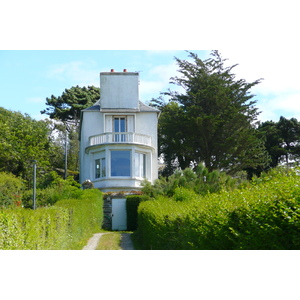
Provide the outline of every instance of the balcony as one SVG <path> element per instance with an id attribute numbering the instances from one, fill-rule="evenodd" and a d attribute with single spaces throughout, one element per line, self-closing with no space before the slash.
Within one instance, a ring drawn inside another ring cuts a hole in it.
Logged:
<path id="1" fill-rule="evenodd" d="M 115 133 L 109 132 L 110 133 L 105 133 L 98 135 L 89 137 L 89 146 L 99 145 L 104 144 L 111 143 L 120 144 L 124 143 L 139 144 L 143 145 L 150 146 L 152 145 L 152 141 L 151 136 L 149 136 L 142 134 L 130 132 Z"/>

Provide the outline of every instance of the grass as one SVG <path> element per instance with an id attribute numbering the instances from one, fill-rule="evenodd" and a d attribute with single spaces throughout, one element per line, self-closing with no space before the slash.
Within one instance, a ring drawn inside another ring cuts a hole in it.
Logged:
<path id="1" fill-rule="evenodd" d="M 96 250 L 122 250 L 120 245 L 121 241 L 121 232 L 110 232 L 112 233 L 107 233 L 102 236 L 101 237 L 97 247 Z"/>

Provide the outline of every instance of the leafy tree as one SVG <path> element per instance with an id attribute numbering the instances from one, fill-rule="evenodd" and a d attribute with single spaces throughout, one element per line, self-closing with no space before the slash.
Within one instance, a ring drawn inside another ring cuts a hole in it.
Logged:
<path id="1" fill-rule="evenodd" d="M 201 162 L 205 162 L 205 166 L 210 172 L 216 169 L 220 169 L 229 173 L 234 173 L 249 167 L 255 168 L 268 163 L 268 157 L 261 139 L 256 135 L 254 127 L 259 113 L 255 105 L 256 101 L 252 100 L 254 96 L 250 93 L 250 89 L 260 83 L 260 79 L 250 83 L 242 79 L 237 80 L 231 70 L 237 65 L 225 67 L 224 63 L 226 60 L 222 58 L 218 51 L 212 51 L 211 58 L 203 61 L 196 54 L 189 52 L 192 62 L 175 58 L 179 67 L 180 76 L 172 77 L 171 83 L 181 86 L 186 92 L 182 93 L 170 91 L 164 94 L 170 96 L 170 103 L 165 103 L 160 99 L 152 101 L 152 104 L 160 109 L 162 113 L 159 121 L 159 140 L 160 152 L 163 156 L 167 166 L 165 175 L 170 175 L 178 165 L 183 169 L 191 165 L 197 165 Z"/>
<path id="2" fill-rule="evenodd" d="M 23 115 L 21 113 L 10 111 L 0 107 L 0 171 L 13 173 L 16 176 L 21 177 L 28 182 L 30 182 L 32 177 L 32 166 L 33 160 L 37 160 L 40 171 L 47 171 L 50 165 L 49 160 L 49 150 L 51 146 L 48 136 L 49 136 L 49 129 L 47 123 L 44 121 L 37 121 L 33 119 L 27 114 Z"/>

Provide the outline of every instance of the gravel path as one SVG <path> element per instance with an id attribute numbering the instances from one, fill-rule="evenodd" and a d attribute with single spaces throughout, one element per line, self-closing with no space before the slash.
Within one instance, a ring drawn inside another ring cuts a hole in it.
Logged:
<path id="1" fill-rule="evenodd" d="M 96 248 L 100 239 L 103 234 L 107 234 L 105 233 L 98 233 L 94 234 L 92 238 L 89 239 L 88 244 L 81 250 L 96 250 Z"/>
<path id="2" fill-rule="evenodd" d="M 130 233 L 122 233 L 121 236 L 121 246 L 122 250 L 135 250 L 132 242 L 131 235 Z"/>
<path id="3" fill-rule="evenodd" d="M 129 233 L 122 233 L 121 236 L 121 246 L 122 250 L 134 250 L 133 244 L 131 238 L 131 234 Z M 96 248 L 102 235 L 106 234 L 108 233 L 95 233 L 92 238 L 89 239 L 88 244 L 81 250 L 96 250 Z"/>

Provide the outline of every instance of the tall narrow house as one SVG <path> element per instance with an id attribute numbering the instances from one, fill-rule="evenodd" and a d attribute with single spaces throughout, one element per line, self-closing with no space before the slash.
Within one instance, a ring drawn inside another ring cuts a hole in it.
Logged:
<path id="1" fill-rule="evenodd" d="M 141 190 L 141 181 L 146 179 L 152 182 L 157 178 L 158 174 L 157 141 L 157 124 L 159 111 L 142 103 L 139 99 L 139 74 L 136 72 L 117 72 L 112 71 L 100 73 L 100 84 L 101 96 L 99 101 L 92 106 L 82 111 L 80 135 L 80 181 L 82 183 L 88 179 L 92 181 L 95 188 L 98 188 L 105 192 Z"/>

